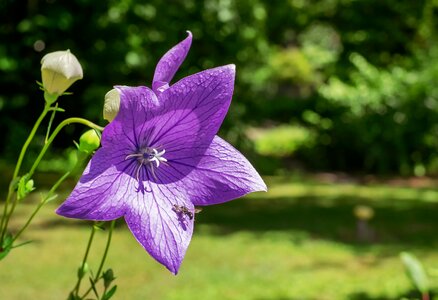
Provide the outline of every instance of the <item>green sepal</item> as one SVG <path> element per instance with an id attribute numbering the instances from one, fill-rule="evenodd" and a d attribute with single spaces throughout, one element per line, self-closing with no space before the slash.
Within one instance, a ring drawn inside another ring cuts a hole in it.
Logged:
<path id="1" fill-rule="evenodd" d="M 8 233 L 4 236 L 4 237 L 3 241 L 0 247 L 0 260 L 7 256 L 13 247 L 13 238 L 12 234 Z"/>
<path id="2" fill-rule="evenodd" d="M 51 94 L 45 90 L 44 91 L 44 98 L 47 104 L 50 105 L 56 102 L 59 96 L 60 95 L 55 94 Z"/>
<path id="3" fill-rule="evenodd" d="M 116 285 L 112 287 L 109 291 L 105 293 L 101 299 L 102 300 L 107 300 L 111 298 L 115 293 L 117 289 L 117 285 Z"/>
<path id="4" fill-rule="evenodd" d="M 104 226 L 105 222 L 98 222 L 93 225 L 96 230 L 98 230 L 105 231 L 105 230 Z"/>

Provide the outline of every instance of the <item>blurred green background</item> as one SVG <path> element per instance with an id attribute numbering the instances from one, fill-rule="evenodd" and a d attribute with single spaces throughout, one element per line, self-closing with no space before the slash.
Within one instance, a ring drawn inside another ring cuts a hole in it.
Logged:
<path id="1" fill-rule="evenodd" d="M 220 134 L 246 153 L 252 153 L 261 172 L 274 174 L 293 166 L 316 170 L 337 170 L 386 174 L 421 175 L 438 173 L 438 84 L 438 54 L 436 17 L 437 1 L 356 0 L 282 1 L 232 0 L 178 1 L 135 1 L 131 0 L 98 2 L 89 0 L 59 1 L 22 1 L 2 0 L 0 4 L 0 129 L 4 136 L 0 149 L 2 157 L 13 160 L 33 121 L 27 112 L 40 111 L 42 106 L 41 95 L 35 82 L 40 79 L 40 60 L 46 52 L 69 48 L 77 56 L 84 68 L 84 78 L 70 89 L 75 95 L 61 99 L 61 106 L 68 110 L 63 116 L 80 115 L 104 125 L 101 115 L 103 96 L 114 85 L 150 85 L 156 62 L 168 49 L 186 36 L 186 29 L 194 33 L 193 46 L 176 79 L 207 68 L 232 63 L 237 65 L 236 91 L 230 111 Z M 70 146 L 82 129 L 71 127 L 63 139 L 57 139 L 58 150 Z"/>
<path id="2" fill-rule="evenodd" d="M 103 95 L 115 85 L 150 85 L 156 63 L 167 50 L 186 36 L 185 30 L 193 31 L 194 40 L 187 58 L 176 75 L 175 80 L 207 68 L 233 63 L 237 66 L 235 95 L 220 135 L 244 152 L 268 181 L 271 190 L 282 190 L 245 199 L 239 204 L 227 204 L 214 213 L 204 212 L 199 217 L 199 237 L 189 249 L 188 266 L 199 260 L 212 269 L 199 268 L 184 270 L 175 280 L 151 262 L 145 270 L 136 269 L 137 282 L 122 274 L 127 285 L 119 291 L 119 299 L 183 299 L 205 295 L 206 299 L 396 299 L 410 294 L 411 286 L 405 277 L 397 256 L 401 250 L 414 250 L 432 263 L 438 261 L 436 231 L 435 181 L 426 176 L 438 175 L 438 0 L 380 0 L 300 0 L 268 1 L 256 0 L 112 1 L 74 0 L 19 1 L 0 0 L 0 160 L 0 169 L 7 175 L 44 101 L 35 81 L 40 79 L 40 60 L 47 52 L 69 49 L 77 56 L 84 69 L 84 78 L 69 88 L 73 95 L 62 97 L 59 103 L 67 112 L 57 114 L 55 123 L 69 116 L 82 116 L 102 125 L 106 124 L 102 117 Z M 16 269 L 13 277 L 3 277 L 5 268 L 0 265 L 0 299 L 27 299 L 45 289 L 44 299 L 62 298 L 73 279 L 67 277 L 62 288 L 51 282 L 60 266 L 55 264 L 40 283 L 26 287 L 12 286 L 4 298 L 7 279 L 33 281 Z M 74 162 L 73 143 L 85 129 L 78 125 L 66 128 L 41 166 L 40 187 L 51 182 L 50 174 L 60 172 Z M 353 212 L 356 204 L 366 204 L 376 211 L 373 232 L 377 235 L 364 240 L 356 235 L 356 218 Z M 45 131 L 41 130 L 30 149 L 29 163 L 44 142 Z M 210 250 L 198 256 L 208 255 L 210 260 L 194 256 L 205 247 L 216 247 L 217 238 L 224 239 L 215 256 Z M 64 236 L 66 224 L 52 221 L 53 239 Z M 81 253 L 86 237 L 86 229 L 76 234 L 75 251 Z M 49 255 L 43 265 L 34 266 L 41 273 L 50 262 Z M 4 189 L 9 177 L 5 175 L 0 185 Z M 217 226 L 226 228 L 224 234 L 215 232 Z M 29 237 L 39 239 L 38 228 Z M 59 219 L 47 210 L 45 217 Z M 245 254 L 245 245 L 251 245 L 249 255 Z M 24 268 L 29 268 L 25 259 L 20 258 Z M 151 284 L 136 294 L 133 290 Z M 147 256 L 139 249 L 139 260 Z M 152 269 L 160 275 L 150 278 Z M 175 288 L 167 292 L 167 282 Z M 398 180 L 381 180 L 382 176 Z M 36 243 L 35 250 L 45 245 Z M 333 284 L 333 280 L 345 282 Z"/>

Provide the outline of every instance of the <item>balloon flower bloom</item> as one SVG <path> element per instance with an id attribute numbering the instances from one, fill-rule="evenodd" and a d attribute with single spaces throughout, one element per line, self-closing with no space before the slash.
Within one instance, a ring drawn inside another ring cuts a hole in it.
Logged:
<path id="1" fill-rule="evenodd" d="M 108 221 L 123 217 L 133 235 L 149 254 L 176 275 L 179 269 L 193 233 L 195 206 L 204 206 L 226 202 L 254 191 L 266 191 L 266 186 L 259 174 L 242 154 L 225 141 L 216 135 L 230 105 L 234 87 L 235 65 L 228 65 L 206 70 L 184 78 L 170 86 L 170 81 L 188 53 L 192 40 L 192 34 L 188 31 L 188 37 L 168 51 L 160 60 L 156 68 L 151 89 L 143 86 L 136 87 L 120 86 L 115 87 L 120 96 L 119 110 L 115 118 L 104 129 L 101 141 L 102 147 L 96 151 L 72 193 L 56 212 L 65 217 L 89 220 Z"/>

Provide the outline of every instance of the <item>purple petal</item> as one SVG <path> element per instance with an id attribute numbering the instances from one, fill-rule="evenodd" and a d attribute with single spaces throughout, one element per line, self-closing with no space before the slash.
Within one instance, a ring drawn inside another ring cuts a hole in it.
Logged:
<path id="1" fill-rule="evenodd" d="M 166 266 L 172 273 L 177 274 L 192 236 L 194 219 L 185 214 L 174 209 L 174 205 L 185 207 L 190 211 L 194 210 L 193 204 L 188 201 L 184 201 L 184 195 L 180 194 L 177 190 L 173 190 L 164 185 L 158 185 L 150 182 L 146 184 L 146 190 L 145 194 L 139 193 L 136 199 L 130 203 L 130 207 L 125 217 L 126 222 L 138 242 L 144 247 L 147 252 L 159 262 Z"/>
<path id="2" fill-rule="evenodd" d="M 158 100 L 155 94 L 149 88 L 141 86 L 139 87 L 115 86 L 120 94 L 120 109 L 115 119 L 105 127 L 101 142 L 104 147 L 112 147 L 121 143 L 125 143 L 127 151 L 126 155 L 130 154 L 131 151 L 136 149 L 142 141 L 142 137 L 138 135 L 147 124 L 149 129 L 154 126 L 153 118 L 160 114 Z"/>
<path id="3" fill-rule="evenodd" d="M 225 116 L 231 101 L 233 90 L 235 71 L 234 65 L 228 65 L 204 71 L 185 78 L 173 85 L 159 96 L 158 100 L 153 92 L 145 87 L 117 87 L 121 95 L 121 101 L 120 110 L 116 118 L 106 127 L 102 137 L 102 145 L 105 147 L 113 145 L 124 144 L 126 149 L 125 156 L 135 152 L 142 147 L 149 147 L 166 151 L 164 156 L 169 162 L 180 157 L 186 157 L 190 155 L 203 154 L 218 130 Z M 155 179 L 155 175 L 144 173 L 142 179 Z M 157 174 L 168 167 L 164 165 L 157 169 Z M 159 181 L 164 184 L 168 181 Z M 180 174 L 181 178 L 186 174 Z"/>
<path id="4" fill-rule="evenodd" d="M 150 138 L 151 145 L 161 145 L 166 151 L 166 157 L 169 161 L 194 152 L 204 153 L 205 149 L 205 145 L 209 145 L 217 132 L 228 110 L 233 93 L 235 73 L 235 65 L 229 65 L 207 70 L 187 77 L 173 85 L 159 96 L 159 101 L 166 114 L 161 117 L 159 127 Z"/>
<path id="5" fill-rule="evenodd" d="M 168 86 L 173 77 L 180 66 L 184 60 L 190 48 L 192 41 L 192 35 L 190 31 L 187 31 L 188 37 L 165 53 L 158 63 L 155 70 L 152 87 L 155 93 L 160 93 L 164 91 Z"/>
<path id="6" fill-rule="evenodd" d="M 119 149 L 109 149 L 101 148 L 95 154 L 87 166 L 81 178 L 72 192 L 65 202 L 56 210 L 57 214 L 71 218 L 106 221 L 116 219 L 124 215 L 126 210 L 126 202 L 134 197 L 136 181 L 130 176 L 122 172 L 126 165 Z"/>
<path id="7" fill-rule="evenodd" d="M 185 190 L 193 204 L 202 206 L 216 204 L 226 202 L 252 192 L 261 191 L 267 191 L 266 185 L 258 173 L 246 158 L 236 149 L 218 136 L 216 136 L 201 158 L 194 156 L 181 157 L 168 164 L 169 168 L 163 168 L 162 172 L 160 173 L 161 177 L 168 176 L 176 176 L 172 174 L 188 174 L 179 181 L 176 181 L 170 184 L 169 188 Z"/>

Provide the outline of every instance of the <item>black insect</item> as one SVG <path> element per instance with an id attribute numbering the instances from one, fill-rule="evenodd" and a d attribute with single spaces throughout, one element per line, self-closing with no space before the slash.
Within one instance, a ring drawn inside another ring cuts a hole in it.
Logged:
<path id="1" fill-rule="evenodd" d="M 172 208 L 176 213 L 186 215 L 191 221 L 194 217 L 194 214 L 197 213 L 198 213 L 203 209 L 197 208 L 195 208 L 194 211 L 192 211 L 188 208 L 184 206 L 176 205 L 178 204 L 173 204 L 173 208 Z"/>

